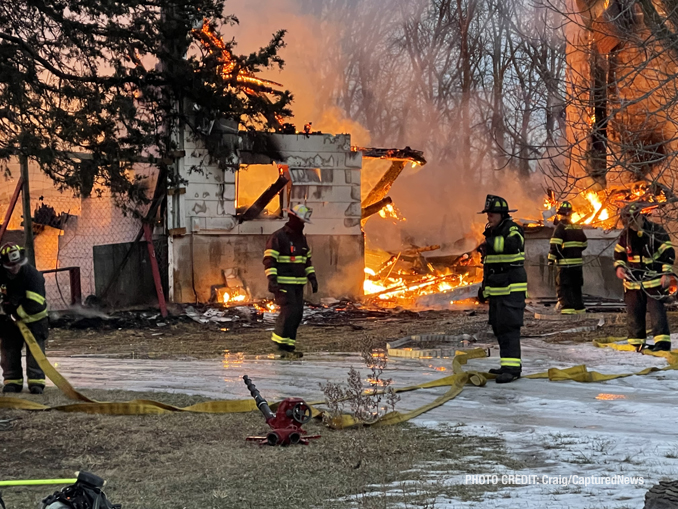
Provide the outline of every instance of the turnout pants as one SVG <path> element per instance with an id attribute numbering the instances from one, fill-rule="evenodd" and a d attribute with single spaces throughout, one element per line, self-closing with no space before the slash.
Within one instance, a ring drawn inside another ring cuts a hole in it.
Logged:
<path id="1" fill-rule="evenodd" d="M 0 321 L 0 365 L 2 369 L 4 385 L 16 385 L 23 388 L 24 380 L 21 361 L 22 352 L 25 342 L 20 330 L 11 320 L 5 318 Z M 26 345 L 27 380 L 29 388 L 35 386 L 45 387 L 45 376 Z M 28 325 L 42 351 L 45 352 L 45 345 L 48 335 L 48 329 L 47 318 Z"/>
<path id="2" fill-rule="evenodd" d="M 522 367 L 521 359 L 520 330 L 523 324 L 523 318 L 525 306 L 525 292 L 514 292 L 504 296 L 489 296 L 489 322 L 498 341 L 500 349 L 501 367 L 506 371 L 520 374 Z"/>
<path id="3" fill-rule="evenodd" d="M 652 331 L 655 343 L 664 341 L 671 342 L 670 333 L 667 315 L 663 300 L 662 295 L 655 291 L 656 295 L 649 295 L 645 292 L 653 292 L 654 289 L 648 290 L 630 290 L 626 289 L 624 294 L 627 312 L 628 343 L 634 345 L 641 345 L 646 343 L 646 312 L 649 312 L 652 323 Z"/>
<path id="4" fill-rule="evenodd" d="M 561 314 L 572 314 L 585 312 L 582 295 L 583 277 L 583 267 L 558 267 L 556 276 L 557 294 L 561 307 Z"/>
<path id="5" fill-rule="evenodd" d="M 280 348 L 291 351 L 295 349 L 297 330 L 302 320 L 303 314 L 303 302 L 304 285 L 281 285 L 280 289 L 275 296 L 275 302 L 280 308 L 280 312 L 272 336 L 272 340 L 278 344 Z"/>

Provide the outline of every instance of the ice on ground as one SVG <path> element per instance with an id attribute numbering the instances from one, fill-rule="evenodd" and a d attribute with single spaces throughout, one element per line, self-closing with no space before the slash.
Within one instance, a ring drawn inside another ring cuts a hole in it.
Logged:
<path id="1" fill-rule="evenodd" d="M 554 382 L 524 378 L 510 384 L 498 385 L 491 381 L 484 387 L 467 386 L 457 398 L 413 420 L 416 425 L 445 430 L 452 423 L 460 423 L 469 434 L 504 438 L 509 454 L 521 464 L 518 470 L 499 464 L 485 463 L 486 475 L 497 476 L 497 490 L 486 494 L 481 503 L 437 497 L 434 507 L 443 509 L 481 507 L 534 509 L 585 508 L 642 508 L 646 490 L 660 479 L 678 479 L 678 413 L 676 406 L 678 371 L 662 371 L 643 376 L 633 376 L 601 383 Z M 320 383 L 345 381 L 349 366 L 353 366 L 367 376 L 367 371 L 358 355 L 309 355 L 302 360 L 291 362 L 226 354 L 222 361 L 177 361 L 86 358 L 51 358 L 75 387 L 178 392 L 227 399 L 242 399 L 250 397 L 241 377 L 247 373 L 266 399 L 273 401 L 290 396 L 302 397 L 310 401 L 322 399 Z M 651 366 L 664 367 L 667 362 L 662 358 L 595 347 L 590 344 L 550 344 L 538 339 L 523 339 L 524 374 L 584 364 L 592 371 L 607 373 L 634 373 Z M 450 359 L 390 359 L 386 375 L 398 386 L 413 385 L 451 374 Z M 433 484 L 461 484 L 481 481 L 466 477 L 466 472 L 450 473 L 433 465 L 424 465 Z M 442 388 L 403 393 L 399 409 L 409 410 L 431 401 L 447 390 Z M 498 350 L 494 347 L 490 358 L 471 360 L 465 369 L 483 371 L 498 365 Z M 527 483 L 503 483 L 510 475 L 527 476 Z M 613 484 L 591 484 L 611 477 Z"/>

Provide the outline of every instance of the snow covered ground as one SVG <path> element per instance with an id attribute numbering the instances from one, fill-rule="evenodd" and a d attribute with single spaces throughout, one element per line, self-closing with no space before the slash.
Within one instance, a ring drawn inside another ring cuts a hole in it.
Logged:
<path id="1" fill-rule="evenodd" d="M 505 385 L 498 385 L 491 381 L 484 387 L 467 386 L 457 398 L 413 420 L 415 424 L 444 431 L 451 425 L 466 433 L 503 439 L 511 456 L 521 463 L 519 471 L 482 459 L 484 477 L 467 477 L 467 473 L 450 474 L 450 470 L 427 465 L 431 485 L 452 484 L 492 483 L 496 490 L 486 494 L 483 502 L 466 502 L 438 497 L 433 507 L 448 509 L 479 507 L 535 509 L 586 508 L 642 508 L 645 492 L 660 479 L 678 479 L 678 371 L 664 371 L 644 376 L 636 376 L 600 383 L 555 382 L 524 379 Z M 50 357 L 75 387 L 171 391 L 221 398 L 246 398 L 250 396 L 240 377 L 247 373 L 266 398 L 272 401 L 289 396 L 299 396 L 311 401 L 322 399 L 319 383 L 345 381 L 348 368 L 352 365 L 366 374 L 359 357 L 354 355 L 316 355 L 292 362 L 225 354 L 223 361 L 180 361 Z M 661 358 L 600 348 L 587 344 L 548 344 L 539 339 L 523 339 L 524 374 L 546 371 L 549 367 L 563 368 L 581 364 L 601 373 L 634 373 L 651 366 L 663 367 L 667 362 Z M 391 359 L 387 373 L 396 386 L 412 385 L 450 374 L 450 359 Z M 403 393 L 399 410 L 413 409 L 444 393 L 446 388 Z M 484 371 L 498 365 L 498 350 L 494 347 L 491 358 L 471 360 L 465 369 Z"/>

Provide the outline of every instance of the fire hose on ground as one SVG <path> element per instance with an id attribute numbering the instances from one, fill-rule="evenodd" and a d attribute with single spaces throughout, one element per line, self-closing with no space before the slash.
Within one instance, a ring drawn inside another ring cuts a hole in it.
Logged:
<path id="1" fill-rule="evenodd" d="M 18 322 L 19 327 L 32 354 L 49 379 L 68 397 L 80 401 L 75 403 L 50 407 L 30 400 L 13 397 L 0 397 L 0 408 L 35 410 L 45 411 L 49 410 L 114 415 L 148 415 L 175 412 L 220 413 L 249 412 L 257 409 L 257 403 L 254 399 L 210 401 L 182 408 L 150 400 L 136 400 L 125 402 L 99 402 L 86 397 L 74 389 L 62 375 L 50 364 L 25 323 Z M 416 385 L 394 389 L 398 393 L 437 387 L 449 387 L 446 393 L 427 404 L 408 412 L 393 411 L 384 415 L 369 426 L 383 426 L 402 423 L 440 406 L 456 397 L 466 385 L 484 386 L 488 379 L 494 379 L 496 375 L 475 371 L 464 371 L 462 367 L 471 359 L 487 357 L 485 350 L 479 348 L 466 351 L 458 351 L 452 361 L 453 374 L 439 379 Z M 616 374 L 604 374 L 588 370 L 584 364 L 565 369 L 552 368 L 545 372 L 523 376 L 527 379 L 547 379 L 551 381 L 571 381 L 587 383 L 598 382 L 637 375 L 646 375 L 655 372 L 678 369 L 678 351 L 668 352 L 651 352 L 643 351 L 642 354 L 663 357 L 668 361 L 669 365 L 662 368 L 655 367 L 647 368 L 636 373 Z M 345 414 L 331 421 L 333 427 L 340 429 L 365 424 L 358 421 L 352 416 Z M 321 401 L 308 403 L 312 417 L 321 417 L 323 413 L 314 406 L 325 403 Z M 276 410 L 280 404 L 272 404 L 269 411 Z M 613 346 L 603 342 L 594 346 Z M 615 345 L 621 350 L 626 350 L 625 345 Z"/>

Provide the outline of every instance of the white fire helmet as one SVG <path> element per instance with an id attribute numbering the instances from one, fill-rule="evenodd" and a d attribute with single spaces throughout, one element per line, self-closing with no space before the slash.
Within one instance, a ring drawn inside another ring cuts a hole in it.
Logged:
<path id="1" fill-rule="evenodd" d="M 297 217 L 306 223 L 311 223 L 310 219 L 312 214 L 312 209 L 303 204 L 298 204 L 290 209 L 288 209 L 288 213 L 293 215 Z"/>

